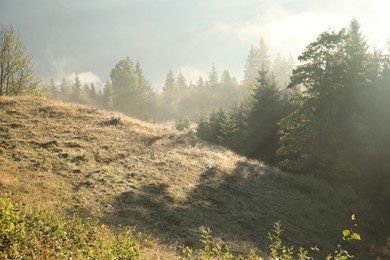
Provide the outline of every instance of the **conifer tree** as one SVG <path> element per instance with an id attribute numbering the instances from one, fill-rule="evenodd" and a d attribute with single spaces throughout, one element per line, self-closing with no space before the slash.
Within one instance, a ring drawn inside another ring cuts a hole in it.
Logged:
<path id="1" fill-rule="evenodd" d="M 231 77 L 229 72 L 228 70 L 224 70 L 221 76 L 221 80 L 220 82 L 222 87 L 225 88 L 232 88 L 234 87 L 234 83 L 232 77 Z"/>
<path id="2" fill-rule="evenodd" d="M 62 78 L 60 85 L 60 94 L 59 92 L 60 99 L 66 102 L 72 101 L 71 100 L 72 88 L 68 81 L 64 78 Z"/>
<path id="3" fill-rule="evenodd" d="M 196 85 L 198 88 L 204 88 L 205 86 L 204 81 L 202 76 L 199 76 L 199 78 Z"/>
<path id="4" fill-rule="evenodd" d="M 111 84 L 107 81 L 105 85 L 104 85 L 102 97 L 103 107 L 107 109 L 112 109 L 113 107 L 113 89 Z"/>
<path id="5" fill-rule="evenodd" d="M 276 159 L 276 151 L 278 147 L 278 142 L 279 138 L 278 133 L 278 122 L 287 115 L 290 111 L 287 101 L 282 98 L 281 94 L 278 90 L 274 78 L 270 75 L 265 66 L 260 69 L 256 86 L 252 91 L 248 101 L 248 110 L 246 135 L 244 141 L 244 154 L 250 157 L 259 159 L 268 163 L 275 163 Z"/>
<path id="6" fill-rule="evenodd" d="M 244 78 L 242 83 L 243 89 L 243 95 L 246 96 L 249 94 L 250 90 L 254 88 L 257 83 L 257 79 L 260 69 L 263 68 L 268 71 L 270 71 L 271 65 L 268 54 L 268 48 L 263 38 L 261 38 L 258 47 L 251 46 L 246 62 L 244 70 Z"/>
<path id="7" fill-rule="evenodd" d="M 187 88 L 187 82 L 185 77 L 184 77 L 183 73 L 179 72 L 181 73 L 178 73 L 177 78 L 177 82 L 176 80 L 177 86 L 179 89 L 183 89 Z"/>
<path id="8" fill-rule="evenodd" d="M 215 67 L 214 63 L 212 63 L 212 68 L 210 74 L 209 72 L 209 77 L 207 83 L 206 83 L 208 87 L 214 89 L 218 87 L 219 85 L 219 80 L 218 73 Z"/>
<path id="9" fill-rule="evenodd" d="M 76 73 L 75 77 L 74 78 L 74 82 L 72 86 L 72 90 L 71 99 L 72 102 L 81 102 L 81 82 L 78 74 Z"/>
<path id="10" fill-rule="evenodd" d="M 361 130 L 365 128 L 360 114 L 367 85 L 367 72 L 365 68 L 367 63 L 367 46 L 359 31 L 357 20 L 353 20 L 349 28 L 337 32 L 325 32 L 320 35 L 315 42 L 311 43 L 299 58 L 301 64 L 294 70 L 289 87 L 302 90 L 291 100 L 299 105 L 298 109 L 280 122 L 282 136 L 278 153 L 283 159 L 280 165 L 290 171 L 314 174 L 322 178 L 333 181 L 344 181 L 354 178 L 358 179 L 360 175 L 359 166 L 359 161 L 362 157 L 361 151 L 364 150 L 366 138 Z"/>
<path id="11" fill-rule="evenodd" d="M 162 89 L 163 89 L 163 92 L 166 93 L 173 92 L 176 87 L 176 82 L 174 74 L 175 73 L 171 70 L 170 70 L 167 75 L 165 81 L 165 83 Z"/>

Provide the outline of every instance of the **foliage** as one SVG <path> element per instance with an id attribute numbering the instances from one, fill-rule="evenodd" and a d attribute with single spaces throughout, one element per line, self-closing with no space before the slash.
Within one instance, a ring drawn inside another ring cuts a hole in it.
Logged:
<path id="1" fill-rule="evenodd" d="M 231 252 L 228 245 L 223 246 L 217 242 L 213 242 L 210 229 L 203 226 L 199 227 L 200 237 L 200 242 L 202 243 L 202 247 L 195 253 L 193 249 L 187 246 L 181 246 L 181 259 L 200 259 L 204 260 L 215 259 L 227 260 L 234 259 L 239 259 L 262 260 L 264 258 L 256 254 L 256 252 L 252 249 L 248 255 L 234 254 Z M 281 237 L 283 230 L 280 222 L 275 222 L 273 232 L 268 234 L 268 238 L 270 242 L 269 247 L 269 256 L 265 259 L 278 260 L 292 260 L 296 259 L 301 260 L 307 260 L 314 259 L 313 256 L 310 256 L 308 251 L 301 247 L 300 247 L 296 253 L 293 246 L 286 246 Z M 337 250 L 335 250 L 334 255 L 330 254 L 325 258 L 328 260 L 345 260 L 353 258 L 348 251 L 344 249 L 339 245 L 337 245 Z M 343 239 L 348 241 L 355 240 L 360 240 L 360 235 L 356 233 L 352 235 L 346 231 L 350 230 L 343 230 Z M 319 248 L 315 246 L 311 248 L 312 253 L 319 252 Z"/>
<path id="2" fill-rule="evenodd" d="M 183 118 L 185 119 L 177 119 L 175 122 L 175 128 L 179 131 L 183 131 L 187 129 L 189 129 L 190 125 L 190 122 L 188 118 Z"/>
<path id="3" fill-rule="evenodd" d="M 151 87 L 144 77 L 138 62 L 135 67 L 133 63 L 128 57 L 119 61 L 111 71 L 110 76 L 112 83 L 113 97 L 113 108 L 114 108 L 127 114 L 138 117 L 142 117 L 144 113 L 149 111 L 148 100 L 151 93 Z"/>
<path id="4" fill-rule="evenodd" d="M 16 95 L 32 93 L 37 89 L 40 81 L 34 74 L 32 66 L 30 62 L 30 58 L 27 54 L 23 46 L 22 40 L 20 38 L 13 30 L 11 26 L 2 25 L 0 33 L 0 96 L 7 95 Z"/>
<path id="5" fill-rule="evenodd" d="M 237 152 L 252 158 L 256 158 L 268 163 L 274 163 L 276 158 L 276 151 L 278 147 L 278 122 L 291 111 L 291 107 L 278 89 L 275 81 L 263 67 L 258 73 L 257 83 L 252 90 L 251 94 L 243 105 L 234 108 L 226 114 L 221 108 L 218 112 L 212 112 L 206 117 L 202 117 L 199 122 L 197 132 L 199 137 L 212 143 L 223 145 Z"/>
<path id="6" fill-rule="evenodd" d="M 389 142 L 387 131 L 390 121 L 387 111 L 388 107 L 383 100 L 389 97 L 388 59 L 384 56 L 377 52 L 370 53 L 364 37 L 360 31 L 360 26 L 357 20 L 353 18 L 349 27 L 336 32 L 323 32 L 313 43 L 309 44 L 305 50 L 299 57 L 301 64 L 294 69 L 289 88 L 294 90 L 294 95 L 290 100 L 296 107 L 295 111 L 280 121 L 280 139 L 277 153 L 280 159 L 278 166 L 288 171 L 301 174 L 309 174 L 333 183 L 349 184 L 357 191 L 367 197 L 380 201 L 383 196 L 390 173 L 387 161 Z"/>
<path id="7" fill-rule="evenodd" d="M 0 202 L 0 258 L 5 259 L 16 259 L 32 258 L 45 259 L 49 258 L 64 259 L 142 259 L 142 249 L 149 242 L 141 238 L 141 234 L 136 234 L 132 228 L 125 228 L 117 234 L 113 234 L 106 225 L 99 223 L 96 219 L 92 218 L 82 219 L 76 215 L 71 217 L 65 217 L 61 214 L 57 215 L 51 215 L 44 212 L 28 210 L 24 207 L 8 197 L 1 197 Z"/>
<path id="8" fill-rule="evenodd" d="M 114 125 L 112 126 L 122 125 L 123 123 L 123 122 L 121 118 L 122 117 L 116 116 L 111 116 L 110 118 L 102 122 L 101 121 L 101 125 L 109 126 Z"/>

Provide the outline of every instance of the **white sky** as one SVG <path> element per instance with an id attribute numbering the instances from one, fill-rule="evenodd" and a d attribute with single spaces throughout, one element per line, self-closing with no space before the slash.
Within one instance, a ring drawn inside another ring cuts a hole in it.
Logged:
<path id="1" fill-rule="evenodd" d="M 146 76 L 156 89 L 161 88 L 168 71 L 183 72 L 187 79 L 196 82 L 199 73 L 206 77 L 214 62 L 220 74 L 226 68 L 239 79 L 242 78 L 245 61 L 251 44 L 256 45 L 262 36 L 266 40 L 271 56 L 279 52 L 286 56 L 291 54 L 295 57 L 322 32 L 330 28 L 336 30 L 347 26 L 355 16 L 360 22 L 369 44 L 384 50 L 386 41 L 390 36 L 390 0 L 330 0 L 326 1 L 314 0 L 156 0 L 66 0 L 0 0 L 0 23 L 13 25 L 14 29 L 22 37 L 29 53 L 33 58 L 37 73 L 45 80 L 73 77 L 74 73 L 79 73 L 84 81 L 102 85 L 109 77 L 110 71 L 119 60 L 128 56 L 133 60 L 139 60 Z"/>

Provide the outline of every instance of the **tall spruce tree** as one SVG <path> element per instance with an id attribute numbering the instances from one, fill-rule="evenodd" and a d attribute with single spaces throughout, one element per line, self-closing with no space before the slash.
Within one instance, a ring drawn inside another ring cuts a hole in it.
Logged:
<path id="1" fill-rule="evenodd" d="M 258 76 L 257 83 L 248 100 L 247 128 L 245 134 L 243 153 L 250 157 L 262 160 L 268 163 L 274 163 L 276 159 L 276 151 L 278 147 L 278 142 L 279 138 L 278 133 L 278 122 L 290 112 L 287 100 L 283 99 L 281 94 L 277 88 L 276 82 L 266 69 L 266 66 L 263 64 Z"/>
<path id="2" fill-rule="evenodd" d="M 215 67 L 215 65 L 216 64 L 212 63 L 212 68 L 210 74 L 209 72 L 208 82 L 207 80 L 206 85 L 210 88 L 215 89 L 219 87 L 219 80 L 218 73 Z"/>
<path id="3" fill-rule="evenodd" d="M 107 81 L 104 86 L 103 90 L 102 99 L 102 104 L 103 108 L 109 109 L 113 109 L 113 89 L 111 83 Z"/>
<path id="4" fill-rule="evenodd" d="M 364 99 L 364 93 L 367 86 L 367 74 L 365 69 L 367 57 L 367 47 L 363 38 L 360 34 L 357 21 L 353 20 L 349 28 L 336 32 L 325 32 L 320 35 L 315 42 L 311 43 L 299 57 L 301 64 L 294 70 L 289 87 L 298 89 L 297 95 L 292 98 L 292 102 L 298 105 L 298 109 L 280 122 L 280 127 L 281 138 L 278 153 L 283 159 L 279 165 L 290 171 L 317 175 L 322 178 L 332 181 L 345 181 L 354 178 L 359 180 L 359 163 L 366 140 L 363 132 L 364 126 L 360 116 L 361 108 L 360 104 Z"/>
<path id="5" fill-rule="evenodd" d="M 179 72 L 181 73 L 178 73 L 177 78 L 177 82 L 176 80 L 177 86 L 180 89 L 184 89 L 188 87 L 186 78 L 184 77 L 183 73 Z"/>
<path id="6" fill-rule="evenodd" d="M 72 86 L 71 101 L 74 102 L 81 102 L 81 91 L 82 93 L 81 85 L 81 81 L 79 76 L 76 72 L 76 74 L 74 78 L 74 82 Z"/>

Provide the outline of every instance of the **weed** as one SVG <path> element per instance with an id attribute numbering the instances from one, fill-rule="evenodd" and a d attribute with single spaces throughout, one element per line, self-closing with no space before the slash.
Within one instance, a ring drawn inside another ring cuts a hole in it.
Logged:
<path id="1" fill-rule="evenodd" d="M 123 123 L 121 117 L 115 116 L 111 116 L 109 119 L 105 120 L 104 121 L 100 123 L 100 125 L 107 126 L 114 126 L 123 125 Z"/>
<path id="2" fill-rule="evenodd" d="M 175 122 L 175 126 L 178 131 L 183 131 L 187 129 L 189 129 L 190 125 L 190 123 L 189 119 L 185 118 L 186 119 L 177 119 Z"/>
<path id="3" fill-rule="evenodd" d="M 134 229 L 127 227 L 121 230 L 118 234 L 114 234 L 103 224 L 93 218 L 82 219 L 76 215 L 66 219 L 62 214 L 50 215 L 43 212 L 27 210 L 16 202 L 7 197 L 1 197 L 0 202 L 0 259 L 22 259 L 26 258 L 41 259 L 53 258 L 58 259 L 142 259 L 143 254 L 142 248 L 148 246 L 149 242 L 143 238 L 141 233 L 135 234 Z"/>

